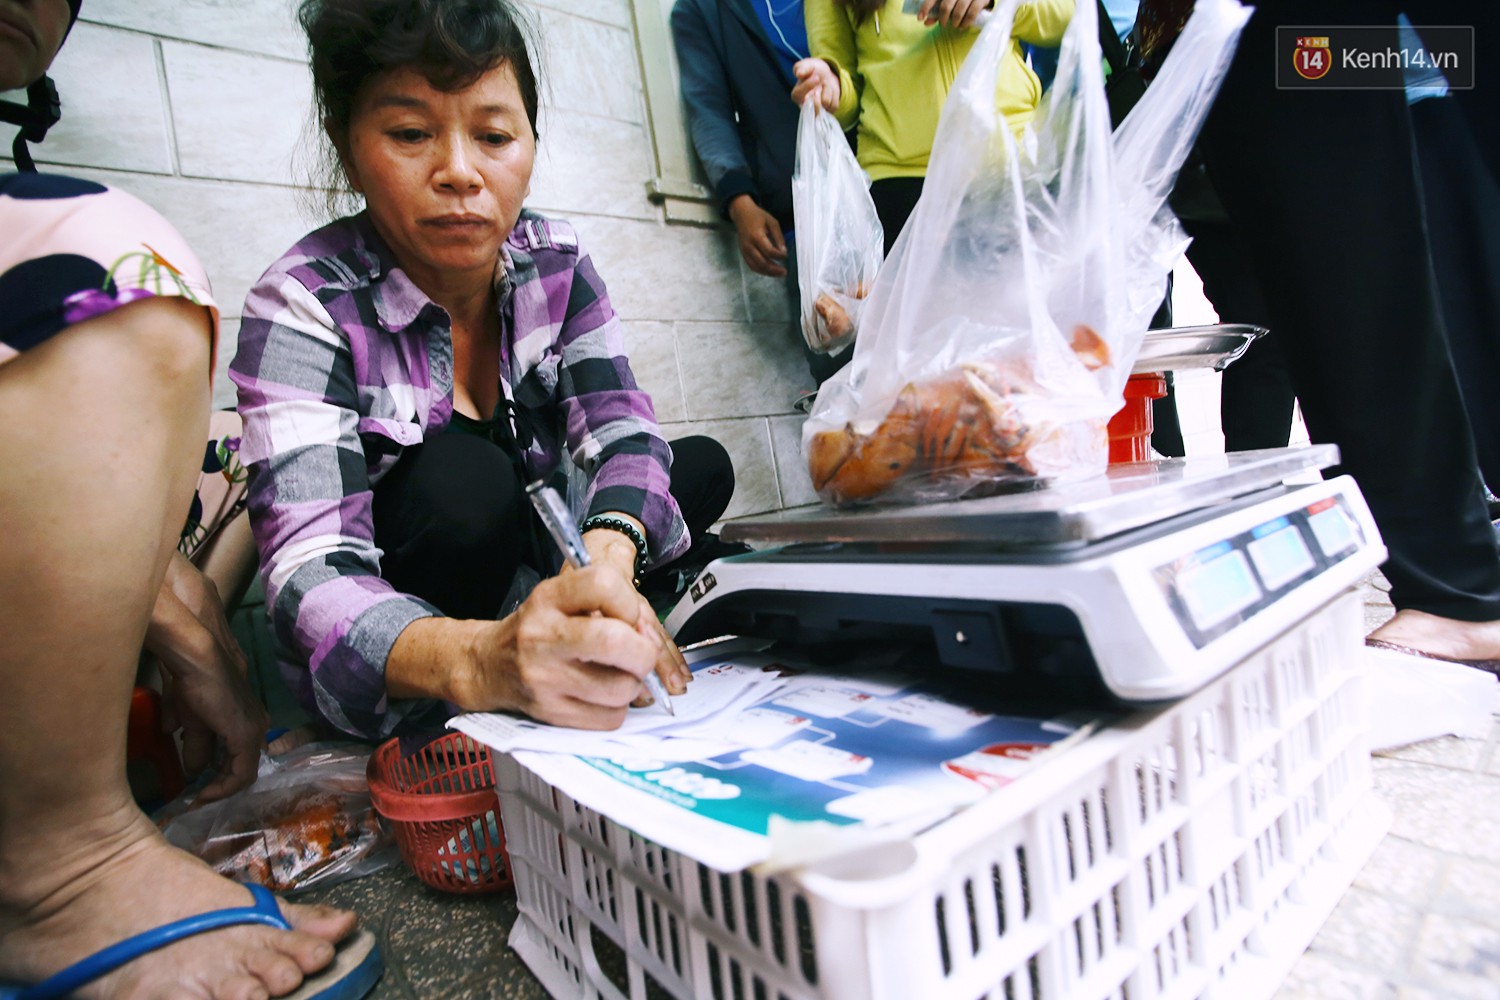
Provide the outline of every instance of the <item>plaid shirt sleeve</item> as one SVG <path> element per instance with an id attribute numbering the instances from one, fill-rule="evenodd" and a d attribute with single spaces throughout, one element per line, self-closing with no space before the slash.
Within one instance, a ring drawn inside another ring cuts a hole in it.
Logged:
<path id="1" fill-rule="evenodd" d="M 380 576 L 371 515 L 372 489 L 359 436 L 361 426 L 354 366 L 349 343 L 317 296 L 292 275 L 278 268 L 267 274 L 249 293 L 230 375 L 237 386 L 244 430 L 240 455 L 249 471 L 248 503 L 277 651 L 301 692 L 330 723 L 360 738 L 386 738 L 406 715 L 434 704 L 429 701 L 387 699 L 383 669 L 394 641 L 411 621 L 440 613 L 424 601 L 398 593 Z"/>
<path id="2" fill-rule="evenodd" d="M 685 553 L 690 544 L 687 529 L 670 489 L 671 451 L 656 422 L 650 397 L 637 386 L 626 356 L 621 325 L 589 256 L 580 253 L 573 268 L 558 343 L 560 359 L 557 393 L 569 449 L 575 463 L 589 475 L 589 486 L 582 505 L 589 515 L 614 511 L 632 515 L 645 526 L 653 566 Z"/>

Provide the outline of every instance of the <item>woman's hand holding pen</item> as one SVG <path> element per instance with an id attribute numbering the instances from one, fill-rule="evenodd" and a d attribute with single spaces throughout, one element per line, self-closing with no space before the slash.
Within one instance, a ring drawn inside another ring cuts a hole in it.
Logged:
<path id="1" fill-rule="evenodd" d="M 643 596 L 637 594 L 639 610 L 638 623 L 659 637 L 662 645 L 661 653 L 656 662 L 655 671 L 669 695 L 680 695 L 686 692 L 686 685 L 691 679 L 691 671 L 675 643 L 666 632 L 649 603 Z M 611 567 L 633 586 L 636 550 L 629 538 L 619 532 L 607 529 L 594 529 L 582 536 L 593 566 L 607 565 Z M 650 695 L 644 695 L 634 703 L 638 706 L 650 703 Z"/>
<path id="2" fill-rule="evenodd" d="M 629 705 L 640 697 L 645 676 L 659 664 L 663 656 L 662 641 L 654 616 L 641 614 L 641 600 L 628 573 L 621 573 L 611 562 L 578 569 L 567 569 L 558 576 L 542 582 L 514 614 L 517 673 L 524 701 L 521 709 L 534 718 L 554 724 L 593 729 L 614 729 L 623 722 Z"/>
<path id="3" fill-rule="evenodd" d="M 650 703 L 642 687 L 659 678 L 667 695 L 682 694 L 691 675 L 683 657 L 634 583 L 636 548 L 627 533 L 603 528 L 580 537 L 556 492 L 534 484 L 528 491 L 566 559 L 561 574 L 541 582 L 514 612 L 500 621 L 468 621 L 437 617 L 414 620 L 401 633 L 386 660 L 387 693 L 394 698 L 440 698 L 465 711 L 517 710 L 554 725 L 603 730 L 620 727 L 631 704 Z M 627 515 L 613 515 L 638 527 Z"/>
<path id="4" fill-rule="evenodd" d="M 555 725 L 602 730 L 619 728 L 630 704 L 640 696 L 644 678 L 656 667 L 663 654 L 661 636 L 655 620 L 641 617 L 641 598 L 628 578 L 604 563 L 562 573 L 541 582 L 515 612 L 500 621 L 464 621 L 442 618 L 419 619 L 403 630 L 388 661 L 387 690 L 394 697 L 440 697 L 467 711 L 514 710 Z"/>

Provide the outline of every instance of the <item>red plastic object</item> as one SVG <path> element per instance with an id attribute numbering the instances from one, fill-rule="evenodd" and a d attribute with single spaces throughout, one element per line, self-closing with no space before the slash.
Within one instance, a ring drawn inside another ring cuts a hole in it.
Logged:
<path id="1" fill-rule="evenodd" d="M 449 892 L 467 894 L 487 893 L 512 888 L 513 878 L 506 849 L 489 750 L 459 733 L 439 737 L 411 755 L 402 758 L 398 738 L 386 742 L 372 754 L 366 771 L 376 812 L 388 820 L 403 859 L 425 885 Z"/>
<path id="2" fill-rule="evenodd" d="M 136 687 L 132 693 L 127 732 L 127 767 L 148 767 L 155 775 L 154 789 L 164 802 L 174 799 L 184 788 L 185 780 L 175 742 L 170 734 L 163 731 L 161 700 L 158 692 L 151 688 Z"/>
<path id="3" fill-rule="evenodd" d="M 1150 439 L 1154 425 L 1151 402 L 1166 395 L 1167 387 L 1164 373 L 1130 375 L 1124 390 L 1124 405 L 1110 420 L 1107 427 L 1109 447 L 1109 464 L 1115 464 L 1146 460 L 1151 456 Z"/>

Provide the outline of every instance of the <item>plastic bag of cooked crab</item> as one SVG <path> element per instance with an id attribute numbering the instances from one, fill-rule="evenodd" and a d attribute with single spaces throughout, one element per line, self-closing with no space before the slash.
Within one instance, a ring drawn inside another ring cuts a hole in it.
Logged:
<path id="1" fill-rule="evenodd" d="M 822 110 L 811 95 L 803 104 L 798 125 L 796 160 L 792 188 L 801 308 L 801 329 L 810 351 L 836 354 L 856 338 L 865 297 L 873 285 L 884 256 L 884 233 L 869 190 L 870 180 L 859 165 L 844 134 L 833 115 Z"/>
<path id="2" fill-rule="evenodd" d="M 996 80 L 1019 0 L 1003 0 L 982 30 L 946 99 L 920 200 L 884 265 L 866 302 L 852 362 L 823 385 L 803 432 L 803 448 L 814 486 L 826 503 L 919 502 L 960 498 L 1022 484 L 1083 478 L 1101 473 L 1107 464 L 1106 422 L 1122 405 L 1122 391 L 1169 272 L 1187 243 L 1165 200 L 1217 89 L 1249 12 L 1233 0 L 1201 0 L 1158 77 L 1112 136 L 1097 33 L 1097 5 L 1079 3 L 1062 42 L 1056 81 L 1019 140 L 995 108 Z"/>
<path id="3" fill-rule="evenodd" d="M 166 838 L 174 845 L 199 857 L 225 877 L 289 894 L 317 886 L 327 886 L 399 864 L 399 850 L 373 806 L 366 772 L 371 749 L 357 744 L 330 741 L 310 743 L 274 756 L 263 752 L 256 782 L 227 798 L 199 805 L 193 789 L 164 807 L 155 817 Z"/>

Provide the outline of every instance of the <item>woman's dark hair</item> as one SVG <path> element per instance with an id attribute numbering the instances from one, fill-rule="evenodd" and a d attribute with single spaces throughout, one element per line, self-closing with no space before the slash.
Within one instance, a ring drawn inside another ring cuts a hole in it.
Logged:
<path id="1" fill-rule="evenodd" d="M 348 130 L 355 102 L 363 85 L 377 75 L 404 67 L 415 69 L 436 89 L 451 92 L 465 88 L 502 63 L 512 66 L 533 134 L 538 136 L 538 78 L 532 55 L 532 30 L 512 0 L 303 0 L 297 13 L 308 40 L 317 116 L 325 140 L 322 161 L 315 169 L 320 186 L 332 192 L 329 208 L 336 208 L 347 188 L 339 153 L 347 147 Z"/>

